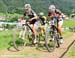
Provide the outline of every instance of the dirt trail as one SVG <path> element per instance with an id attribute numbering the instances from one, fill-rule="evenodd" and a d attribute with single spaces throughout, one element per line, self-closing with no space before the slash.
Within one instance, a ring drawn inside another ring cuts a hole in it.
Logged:
<path id="1" fill-rule="evenodd" d="M 1 51 L 0 54 L 0 58 L 58 58 L 65 52 L 67 48 L 71 43 L 74 39 L 75 41 L 75 33 L 72 34 L 68 37 L 66 37 L 68 38 L 64 40 L 64 43 L 59 47 L 61 48 L 57 48 L 53 51 L 55 52 L 50 52 L 50 53 L 46 51 L 39 51 L 34 48 L 36 47 L 27 47 L 23 50 L 18 52 L 12 52 L 7 50 L 5 51 Z M 25 53 L 26 52 L 28 53 Z"/>

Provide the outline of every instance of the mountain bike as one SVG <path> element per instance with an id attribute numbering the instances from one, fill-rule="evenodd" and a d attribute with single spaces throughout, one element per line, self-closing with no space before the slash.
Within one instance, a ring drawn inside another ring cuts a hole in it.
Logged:
<path id="1" fill-rule="evenodd" d="M 45 39 L 45 43 L 46 47 L 49 52 L 54 51 L 56 47 L 60 47 L 59 36 L 58 30 L 55 24 L 54 25 L 54 21 L 50 21 L 52 22 L 49 22 L 49 24 L 47 28 L 46 27 Z"/>
<path id="2" fill-rule="evenodd" d="M 46 50 L 47 46 L 46 48 L 46 42 L 45 44 L 46 40 L 46 36 L 45 38 L 46 34 L 46 30 L 49 25 L 45 20 L 45 24 L 43 25 L 39 25 L 37 29 L 36 28 L 37 34 L 37 40 L 38 38 L 37 43 L 37 49 L 39 49 Z M 39 22 L 38 24 L 40 24 Z M 42 31 L 41 29 L 42 27 Z M 43 32 L 43 30 L 44 30 L 44 31 Z"/>
<path id="3" fill-rule="evenodd" d="M 13 43 L 14 48 L 18 51 L 24 49 L 25 46 L 29 43 L 29 44 L 33 44 L 33 40 L 34 38 L 32 29 L 30 25 L 28 25 L 25 21 L 24 24 L 18 23 L 15 27 L 13 33 L 12 41 Z"/>

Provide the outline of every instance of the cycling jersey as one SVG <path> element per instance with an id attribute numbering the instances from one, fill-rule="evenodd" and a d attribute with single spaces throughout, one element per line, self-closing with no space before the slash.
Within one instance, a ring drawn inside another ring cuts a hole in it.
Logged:
<path id="1" fill-rule="evenodd" d="M 30 13 L 26 13 L 25 11 L 24 16 L 28 16 L 29 18 L 30 19 L 36 16 L 36 14 L 32 9 Z M 30 24 L 34 24 L 36 21 L 36 19 L 33 19 L 30 23 Z M 28 21 L 28 20 L 27 19 L 27 21 Z"/>
<path id="2" fill-rule="evenodd" d="M 55 12 L 49 12 L 48 16 L 49 16 L 53 17 L 51 18 L 52 20 L 54 19 L 58 20 L 56 21 L 58 22 L 63 20 L 61 19 L 63 16 L 60 10 L 56 9 Z"/>
<path id="3" fill-rule="evenodd" d="M 62 14 L 60 10 L 56 9 L 55 12 L 49 12 L 48 16 L 52 16 L 57 18 L 61 18 L 62 16 Z"/>
<path id="4" fill-rule="evenodd" d="M 45 16 L 41 16 L 38 18 L 42 21 L 42 25 L 44 25 L 46 20 L 46 17 Z"/>

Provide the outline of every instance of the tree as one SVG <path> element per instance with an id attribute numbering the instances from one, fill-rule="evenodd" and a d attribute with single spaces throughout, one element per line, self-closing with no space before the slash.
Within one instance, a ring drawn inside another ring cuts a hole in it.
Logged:
<path id="1" fill-rule="evenodd" d="M 2 0 L 0 0 L 0 12 L 6 13 L 7 12 L 7 8 L 5 4 L 4 4 Z"/>

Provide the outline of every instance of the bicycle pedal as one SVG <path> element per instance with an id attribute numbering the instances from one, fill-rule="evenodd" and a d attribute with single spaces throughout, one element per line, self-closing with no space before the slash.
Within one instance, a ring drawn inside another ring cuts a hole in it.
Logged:
<path id="1" fill-rule="evenodd" d="M 32 46 L 35 46 L 39 43 L 33 43 Z"/>

